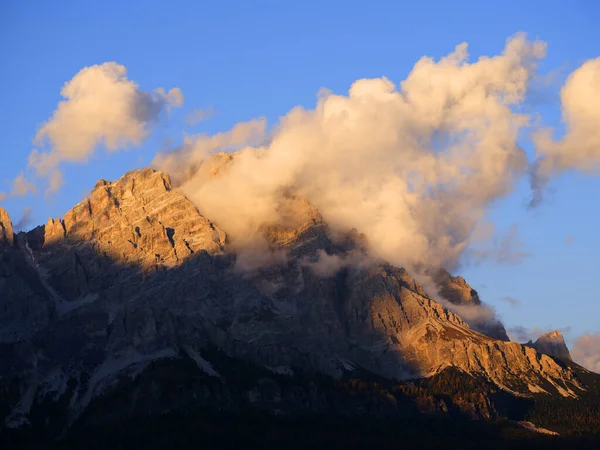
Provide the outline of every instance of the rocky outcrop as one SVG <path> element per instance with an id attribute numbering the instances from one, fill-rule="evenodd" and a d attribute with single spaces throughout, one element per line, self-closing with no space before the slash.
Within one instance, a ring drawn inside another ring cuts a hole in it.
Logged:
<path id="1" fill-rule="evenodd" d="M 444 269 L 438 269 L 432 277 L 437 287 L 439 295 L 449 303 L 448 306 L 456 312 L 462 315 L 472 328 L 482 333 L 499 340 L 506 341 L 510 341 L 504 325 L 496 318 L 493 310 L 481 302 L 479 295 L 461 276 L 452 276 L 449 272 Z"/>
<path id="2" fill-rule="evenodd" d="M 0 246 L 10 246 L 13 244 L 14 238 L 12 223 L 7 211 L 4 208 L 0 207 Z"/>
<path id="3" fill-rule="evenodd" d="M 290 227 L 266 227 L 262 230 L 273 254 L 285 256 L 241 274 L 225 234 L 200 213 L 163 172 L 145 169 L 128 173 L 117 182 L 99 181 L 88 197 L 60 219 L 49 220 L 47 224 L 19 236 L 8 257 L 12 263 L 1 265 L 0 291 L 7 315 L 2 316 L 0 381 L 18 378 L 18 401 L 12 407 L 7 423 L 16 424 L 25 419 L 36 396 L 59 398 L 77 380 L 81 379 L 69 402 L 69 415 L 78 416 L 96 396 L 111 390 L 119 376 L 138 373 L 152 361 L 168 358 L 191 358 L 204 372 L 211 372 L 211 363 L 199 356 L 202 350 L 212 346 L 231 357 L 280 373 L 319 373 L 337 377 L 367 373 L 390 379 L 404 380 L 431 376 L 449 366 L 480 377 L 502 389 L 522 395 L 544 392 L 576 397 L 583 388 L 570 369 L 534 349 L 519 344 L 498 340 L 474 330 L 458 315 L 434 300 L 405 270 L 366 257 L 363 238 L 351 233 L 334 237 L 316 210 L 304 200 L 289 196 L 296 215 Z M 479 302 L 477 294 L 460 278 L 448 277 L 447 287 L 464 301 Z M 331 270 L 323 271 L 324 261 Z"/>
<path id="4" fill-rule="evenodd" d="M 540 353 L 571 361 L 571 356 L 563 336 L 557 329 L 553 331 L 541 334 L 535 342 L 529 341 L 526 345 L 535 349 Z"/>

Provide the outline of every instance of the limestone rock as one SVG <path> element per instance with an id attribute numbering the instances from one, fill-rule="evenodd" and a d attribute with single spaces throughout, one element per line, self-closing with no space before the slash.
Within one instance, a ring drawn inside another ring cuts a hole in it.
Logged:
<path id="1" fill-rule="evenodd" d="M 212 253 L 220 251 L 226 236 L 214 227 L 209 221 L 199 214 L 194 205 L 181 193 L 172 189 L 168 175 L 151 169 L 144 169 L 128 173 L 119 180 L 112 183 L 102 180 L 98 182 L 87 199 L 77 205 L 66 214 L 62 222 L 65 231 L 64 236 L 68 240 L 91 241 L 97 244 L 112 257 L 123 263 L 134 263 L 147 267 L 157 264 L 172 265 L 187 258 L 196 251 L 205 250 Z M 54 222 L 52 227 L 48 230 L 49 238 L 56 237 L 58 224 Z"/>
<path id="2" fill-rule="evenodd" d="M 570 352 L 569 351 L 562 335 L 558 330 L 555 330 L 550 332 L 541 334 L 535 342 L 528 342 L 527 345 L 537 350 L 538 352 L 563 359 L 571 360 Z"/>
<path id="3" fill-rule="evenodd" d="M 13 244 L 14 238 L 12 223 L 7 211 L 4 208 L 0 207 L 0 246 L 10 246 Z"/>

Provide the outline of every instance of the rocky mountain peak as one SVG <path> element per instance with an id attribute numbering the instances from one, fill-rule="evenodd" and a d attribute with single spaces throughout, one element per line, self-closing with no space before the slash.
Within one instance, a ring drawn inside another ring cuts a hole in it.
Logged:
<path id="1" fill-rule="evenodd" d="M 557 330 L 556 330 L 541 334 L 535 342 L 530 341 L 527 345 L 535 349 L 539 352 L 547 355 L 569 360 L 571 360 L 571 356 L 562 334 Z"/>
<path id="2" fill-rule="evenodd" d="M 116 181 L 99 180 L 88 197 L 76 205 L 61 218 L 49 219 L 46 224 L 23 235 L 35 258 L 35 264 L 44 274 L 52 273 L 51 287 L 60 293 L 59 309 L 64 310 L 72 307 L 71 303 L 95 295 L 108 284 L 116 282 L 105 271 L 118 266 L 120 271 L 131 270 L 147 273 L 181 265 L 195 254 L 203 252 L 214 254 L 222 252 L 226 238 L 225 234 L 199 213 L 194 204 L 178 190 L 172 188 L 170 177 L 164 173 L 148 168 L 129 172 Z"/>
<path id="3" fill-rule="evenodd" d="M 196 207 L 180 192 L 172 189 L 171 179 L 167 174 L 150 168 L 146 168 L 129 172 L 116 181 L 99 180 L 87 198 L 68 211 L 63 218 L 49 219 L 43 230 L 43 246 L 59 244 L 62 240 L 81 241 L 93 244 L 97 250 L 118 261 L 148 266 L 159 264 L 173 265 L 199 250 L 214 252 L 219 251 L 225 240 L 225 234 L 217 229 L 197 211 Z"/>
<path id="4" fill-rule="evenodd" d="M 14 236 L 13 230 L 12 223 L 7 211 L 4 208 L 0 207 L 0 246 L 5 245 L 9 245 L 9 246 L 13 244 Z"/>

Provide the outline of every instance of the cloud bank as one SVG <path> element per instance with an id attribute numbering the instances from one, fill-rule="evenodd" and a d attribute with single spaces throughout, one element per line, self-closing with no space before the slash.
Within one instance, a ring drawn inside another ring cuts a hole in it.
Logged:
<path id="1" fill-rule="evenodd" d="M 443 267 L 452 271 L 460 262 L 490 259 L 499 264 L 512 264 L 530 255 L 519 238 L 516 223 L 499 236 L 485 217 L 493 202 L 510 194 L 517 182 L 530 173 L 537 204 L 550 177 L 567 169 L 590 169 L 599 151 L 593 119 L 599 117 L 600 90 L 585 88 L 596 81 L 598 59 L 587 63 L 570 75 L 562 91 L 563 114 L 570 125 L 562 141 L 553 141 L 549 130 L 536 130 L 537 121 L 520 110 L 533 81 L 540 78 L 536 71 L 537 63 L 545 57 L 546 43 L 528 40 L 523 33 L 508 39 L 502 54 L 468 62 L 467 44 L 459 44 L 452 53 L 438 61 L 428 57 L 420 58 L 406 79 L 397 84 L 384 77 L 356 80 L 344 96 L 321 90 L 315 109 L 293 108 L 268 132 L 264 118 L 238 124 L 230 130 L 212 135 L 187 136 L 182 148 L 156 155 L 154 166 L 171 174 L 176 183 L 204 214 L 226 231 L 242 257 L 268 263 L 270 258 L 255 256 L 269 247 L 262 240 L 262 227 L 272 225 L 294 225 L 290 196 L 302 197 L 315 207 L 334 232 L 355 231 L 365 236 L 370 257 L 412 269 Z M 498 323 L 494 310 L 484 304 L 456 311 L 474 325 Z M 327 275 L 357 260 L 321 254 L 312 267 L 319 275 Z M 531 163 L 517 141 L 523 131 L 534 132 L 537 159 Z M 569 148 L 585 143 L 575 154 Z"/>
<path id="2" fill-rule="evenodd" d="M 515 181 L 527 171 L 527 158 L 516 142 L 519 130 L 529 124 L 529 117 L 512 110 L 523 101 L 537 63 L 545 54 L 545 43 L 528 41 L 522 34 L 509 39 L 502 54 L 469 63 L 466 43 L 457 46 L 453 52 L 437 62 L 428 57 L 421 58 L 406 79 L 397 85 L 386 78 L 362 79 L 354 82 L 346 96 L 321 91 L 315 109 L 294 108 L 281 119 L 273 131 L 267 134 L 264 119 L 238 124 L 229 131 L 210 136 L 190 136 L 179 150 L 157 155 L 155 166 L 170 173 L 201 211 L 229 233 L 235 243 L 243 247 L 257 238 L 261 224 L 280 224 L 287 220 L 284 193 L 291 192 L 314 205 L 331 228 L 341 232 L 355 229 L 366 236 L 371 255 L 401 266 L 454 267 L 470 243 L 490 204 L 511 192 Z M 215 164 L 212 152 L 238 149 L 218 176 L 210 176 L 198 167 Z"/>

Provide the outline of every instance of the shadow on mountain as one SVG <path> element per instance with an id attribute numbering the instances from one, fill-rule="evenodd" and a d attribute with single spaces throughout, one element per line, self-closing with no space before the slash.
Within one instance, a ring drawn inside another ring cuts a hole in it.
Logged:
<path id="1" fill-rule="evenodd" d="M 26 417 L 29 424 L 21 431 L 4 430 L 3 438 L 11 445 L 48 449 L 59 436 L 57 448 L 194 448 L 202 442 L 207 448 L 242 445 L 249 449 L 277 445 L 289 448 L 364 448 L 369 442 L 385 448 L 403 436 L 404 442 L 428 445 L 445 442 L 502 442 L 514 436 L 533 442 L 533 438 L 511 423 L 467 425 L 473 420 L 524 419 L 534 402 L 513 397 L 489 382 L 449 368 L 432 378 L 400 382 L 380 372 L 410 374 L 420 370 L 398 350 L 390 351 L 375 361 L 361 347 L 361 341 L 384 342 L 387 337 L 372 327 L 366 337 L 363 325 L 370 306 L 355 304 L 377 298 L 390 291 L 385 281 L 362 283 L 356 269 L 342 269 L 329 278 L 318 277 L 299 261 L 321 249 L 332 254 L 343 251 L 323 235 L 300 236 L 300 242 L 311 242 L 310 248 L 295 247 L 295 255 L 284 263 L 246 275 L 234 272 L 234 256 L 197 251 L 180 264 L 168 268 L 157 253 L 154 267 L 122 263 L 90 241 L 63 240 L 44 245 L 42 232 L 36 230 L 20 237 L 15 247 L 0 252 L 0 274 L 4 280 L 4 309 L 12 312 L 13 323 L 0 346 L 2 364 L 0 420 L 8 419 L 29 391 L 34 397 Z M 401 269 L 387 268 L 391 280 L 412 290 L 401 277 Z"/>

